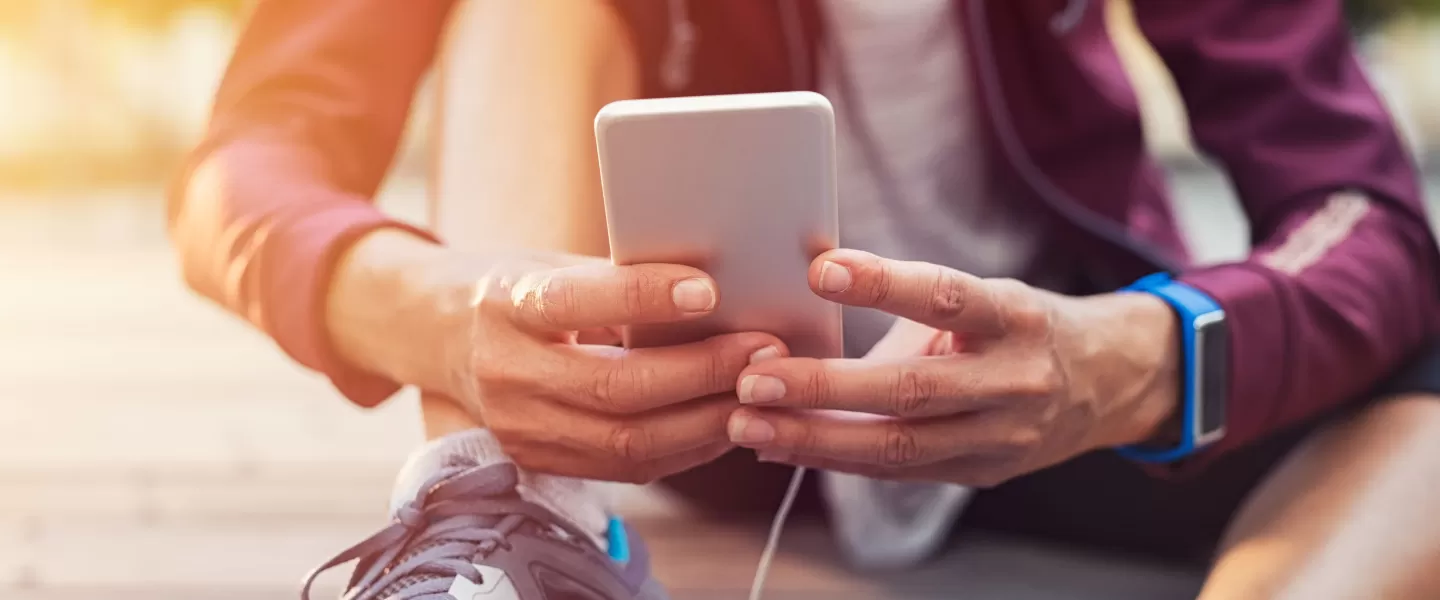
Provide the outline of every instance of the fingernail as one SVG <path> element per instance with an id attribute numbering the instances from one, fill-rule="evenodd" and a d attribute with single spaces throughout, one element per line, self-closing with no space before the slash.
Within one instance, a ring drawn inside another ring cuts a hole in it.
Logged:
<path id="1" fill-rule="evenodd" d="M 775 430 L 771 425 L 758 418 L 743 414 L 733 415 L 728 424 L 728 433 L 733 443 L 740 444 L 762 444 L 770 442 L 775 436 Z"/>
<path id="2" fill-rule="evenodd" d="M 828 293 L 838 293 L 847 290 L 852 284 L 852 276 L 846 267 L 830 261 L 822 263 L 819 280 L 819 286 L 822 291 Z"/>
<path id="3" fill-rule="evenodd" d="M 786 387 L 783 381 L 775 377 L 762 375 L 748 375 L 741 379 L 738 391 L 739 401 L 744 404 L 760 404 L 773 402 L 783 398 L 786 392 Z"/>
<path id="4" fill-rule="evenodd" d="M 684 312 L 693 313 L 710 311 L 714 308 L 716 301 L 716 296 L 711 286 L 707 281 L 699 279 L 685 279 L 676 284 L 672 290 L 672 299 L 678 309 Z"/>
<path id="5" fill-rule="evenodd" d="M 749 357 L 749 364 L 753 365 L 764 361 L 780 357 L 780 350 L 775 346 L 767 346 L 753 352 Z"/>

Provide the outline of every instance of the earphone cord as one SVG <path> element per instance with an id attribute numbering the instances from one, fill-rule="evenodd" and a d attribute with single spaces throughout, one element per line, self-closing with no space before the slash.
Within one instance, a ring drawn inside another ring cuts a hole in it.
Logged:
<path id="1" fill-rule="evenodd" d="M 750 600 L 761 600 L 765 582 L 779 544 L 785 524 L 797 498 L 807 470 L 803 467 L 796 467 L 792 475 L 787 489 L 771 525 L 768 535 L 752 584 L 748 598 Z"/>

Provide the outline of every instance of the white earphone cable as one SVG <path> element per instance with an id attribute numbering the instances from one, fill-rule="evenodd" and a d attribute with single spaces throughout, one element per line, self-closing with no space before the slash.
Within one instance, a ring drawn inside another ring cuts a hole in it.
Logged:
<path id="1" fill-rule="evenodd" d="M 792 475 L 787 489 L 771 525 L 766 542 L 752 584 L 748 600 L 761 600 L 764 586 L 772 562 L 779 545 L 780 539 L 786 522 L 800 490 L 806 473 L 806 467 L 796 467 Z"/>

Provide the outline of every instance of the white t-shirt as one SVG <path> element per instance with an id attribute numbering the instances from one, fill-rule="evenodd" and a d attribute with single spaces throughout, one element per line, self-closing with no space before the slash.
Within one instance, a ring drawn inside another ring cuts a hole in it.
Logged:
<path id="1" fill-rule="evenodd" d="M 943 264 L 981 276 L 1017 276 L 1030 265 L 1039 247 L 1038 231 L 1009 209 L 986 198 L 983 146 L 973 117 L 975 108 L 959 25 L 950 0 L 827 0 L 822 4 L 829 36 L 821 65 L 819 89 L 836 107 L 841 235 L 841 246 L 866 250 L 890 258 Z M 875 311 L 846 310 L 847 354 L 860 355 L 884 334 L 892 319 Z M 857 98 L 847 98 L 840 87 L 841 67 Z M 856 128 L 867 130 L 876 147 L 867 153 Z"/>

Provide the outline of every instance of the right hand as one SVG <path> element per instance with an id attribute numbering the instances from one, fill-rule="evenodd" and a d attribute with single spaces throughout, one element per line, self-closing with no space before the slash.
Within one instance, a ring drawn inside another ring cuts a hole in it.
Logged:
<path id="1" fill-rule="evenodd" d="M 453 356 L 454 398 L 488 427 L 519 466 L 538 472 L 614 481 L 647 482 L 709 462 L 732 448 L 724 426 L 738 403 L 732 388 L 739 374 L 755 357 L 784 356 L 787 350 L 779 339 L 764 333 L 727 334 L 688 344 L 659 348 L 625 349 L 614 346 L 620 326 L 694 319 L 712 312 L 720 299 L 714 281 L 702 271 L 678 265 L 613 266 L 606 261 L 567 255 L 553 255 L 494 264 L 476 285 L 468 309 L 469 325 L 452 347 L 467 350 Z"/>

